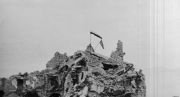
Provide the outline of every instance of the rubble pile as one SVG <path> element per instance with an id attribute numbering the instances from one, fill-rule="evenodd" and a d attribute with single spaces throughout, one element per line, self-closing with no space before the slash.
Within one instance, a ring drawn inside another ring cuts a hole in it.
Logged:
<path id="1" fill-rule="evenodd" d="M 123 57 L 125 53 L 123 51 L 122 42 L 118 40 L 116 51 L 112 52 L 111 57 L 106 57 L 95 52 L 90 44 L 85 51 L 79 51 L 75 52 L 73 56 L 68 56 L 65 54 L 61 54 L 57 51 L 54 56 L 46 65 L 46 69 L 41 71 L 37 71 L 29 73 L 20 74 L 14 75 L 8 78 L 0 78 L 0 97 L 146 97 L 146 93 L 145 78 L 142 72 L 142 70 L 136 71 L 133 64 L 123 61 Z"/>

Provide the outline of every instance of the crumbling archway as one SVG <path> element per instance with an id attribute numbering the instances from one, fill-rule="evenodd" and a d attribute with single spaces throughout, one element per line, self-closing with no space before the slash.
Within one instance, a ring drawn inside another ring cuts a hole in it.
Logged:
<path id="1" fill-rule="evenodd" d="M 23 86 L 24 81 L 22 80 L 24 79 L 17 79 L 17 86 Z"/>

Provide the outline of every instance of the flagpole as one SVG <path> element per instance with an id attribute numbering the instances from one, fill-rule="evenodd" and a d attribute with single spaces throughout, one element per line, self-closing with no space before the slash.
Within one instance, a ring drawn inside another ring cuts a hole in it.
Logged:
<path id="1" fill-rule="evenodd" d="M 90 46 L 93 46 L 91 44 L 91 32 L 90 34 Z M 90 48 L 90 53 L 91 51 L 91 47 Z"/>
<path id="2" fill-rule="evenodd" d="M 90 34 L 90 45 L 91 43 L 91 32 Z"/>

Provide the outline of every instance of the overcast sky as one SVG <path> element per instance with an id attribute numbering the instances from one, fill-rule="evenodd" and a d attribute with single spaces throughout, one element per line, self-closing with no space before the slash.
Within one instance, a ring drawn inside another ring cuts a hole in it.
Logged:
<path id="1" fill-rule="evenodd" d="M 67 52 L 68 56 L 72 54 L 78 50 L 84 50 L 89 43 L 89 32 L 93 31 L 97 33 L 103 37 L 103 40 L 105 47 L 104 51 L 100 46 L 96 48 L 96 52 L 109 56 L 112 51 L 115 50 L 116 46 L 118 40 L 122 40 L 124 44 L 124 50 L 126 53 L 125 60 L 134 64 L 141 68 L 145 68 L 147 64 L 148 50 L 148 32 L 149 23 L 148 22 L 147 1 L 145 0 L 134 1 L 130 0 L 123 1 L 119 0 L 112 1 L 108 0 L 103 1 L 91 0 L 92 1 L 86 0 L 71 1 L 67 0 L 26 0 L 1 0 L 1 13 L 0 22 L 1 26 L 0 31 L 0 51 L 1 72 L 1 76 L 7 76 L 15 73 L 28 71 L 29 72 L 35 70 L 40 70 L 44 68 L 46 63 L 49 59 L 53 57 L 53 55 L 57 50 L 61 53 Z M 92 45 L 95 46 L 99 41 L 99 39 L 95 37 L 92 37 Z"/>
<path id="2" fill-rule="evenodd" d="M 103 37 L 105 49 L 103 50 L 100 46 L 96 48 L 96 52 L 104 55 L 109 56 L 112 51 L 115 50 L 118 39 L 122 41 L 124 46 L 124 52 L 126 52 L 125 61 L 129 62 L 134 64 L 137 69 L 142 69 L 146 76 L 147 80 L 147 84 L 149 85 L 150 70 L 149 68 L 150 34 L 150 12 L 149 8 L 150 8 L 148 0 L 0 0 L 0 69 L 0 77 L 7 77 L 13 74 L 35 71 L 44 69 L 47 61 L 51 59 L 56 51 L 62 53 L 66 52 L 68 55 L 72 55 L 75 51 L 80 50 L 84 50 L 89 43 L 89 32 L 93 31 L 97 33 Z M 176 55 L 179 49 L 174 44 L 175 41 L 168 41 L 175 37 L 176 41 L 179 40 L 177 34 L 178 33 L 171 34 L 167 33 L 164 37 L 167 36 L 171 36 L 166 38 L 164 47 L 168 49 L 164 49 L 165 55 L 168 57 L 162 57 L 166 60 L 171 59 L 171 61 L 167 61 L 163 66 L 159 64 L 160 70 L 164 73 L 161 73 L 162 79 L 164 79 L 159 82 L 164 82 L 167 86 L 162 86 L 165 84 L 160 84 L 161 89 L 159 95 L 166 97 L 171 97 L 175 95 L 179 95 L 177 93 L 180 88 L 175 85 L 171 85 L 172 81 L 165 81 L 165 73 L 173 78 L 178 79 L 174 76 L 178 76 L 179 65 L 170 66 L 170 64 L 177 64 L 178 55 Z M 178 27 L 171 26 L 176 24 L 168 21 L 171 20 L 175 21 L 174 18 L 178 18 L 177 10 L 177 6 L 175 2 L 167 3 L 167 13 L 166 11 L 167 17 L 166 26 L 171 27 L 165 31 L 170 33 L 170 29 L 177 29 L 173 31 L 177 31 Z M 99 41 L 99 39 L 95 37 L 92 37 L 92 45 L 95 46 Z M 173 88 L 175 86 L 176 91 L 169 93 L 165 94 L 162 92 L 166 92 Z M 168 48 L 169 44 L 171 48 Z M 177 70 L 174 72 L 170 71 Z M 178 84 L 178 81 L 175 82 Z"/>

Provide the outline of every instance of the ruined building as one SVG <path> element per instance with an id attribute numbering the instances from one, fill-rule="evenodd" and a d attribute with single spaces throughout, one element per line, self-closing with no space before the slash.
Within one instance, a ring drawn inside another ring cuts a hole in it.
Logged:
<path id="1" fill-rule="evenodd" d="M 118 41 L 116 50 L 112 52 L 111 57 L 106 57 L 100 54 L 96 53 L 91 45 L 88 45 L 85 51 L 78 51 L 73 54 L 75 55 L 69 56 L 56 52 L 53 58 L 46 64 L 46 68 L 45 70 L 28 73 L 13 75 L 8 78 L 0 78 L 0 97 L 146 97 L 146 93 L 145 78 L 142 70 L 136 71 L 133 64 L 124 61 L 122 57 L 126 54 L 123 51 L 123 45 L 121 41 Z"/>

